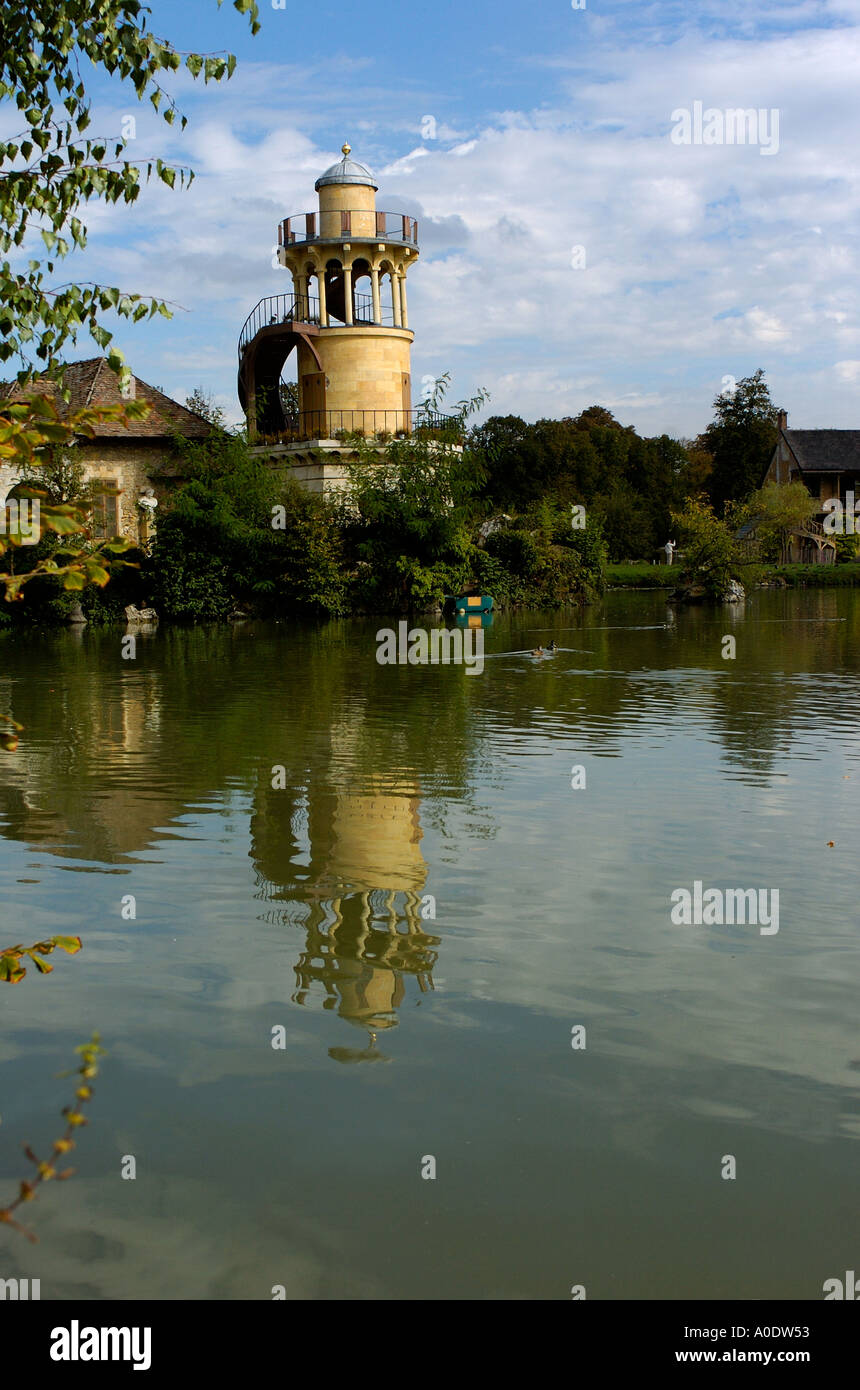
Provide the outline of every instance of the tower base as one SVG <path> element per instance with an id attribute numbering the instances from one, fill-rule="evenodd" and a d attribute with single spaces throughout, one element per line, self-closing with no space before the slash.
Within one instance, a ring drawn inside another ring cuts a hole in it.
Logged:
<path id="1" fill-rule="evenodd" d="M 250 447 L 251 456 L 268 459 L 274 466 L 284 469 L 308 492 L 320 494 L 335 492 L 344 489 L 348 482 L 347 458 L 355 457 L 355 450 L 338 440 L 318 439 L 298 442 Z M 450 453 L 462 453 L 462 445 L 441 442 L 436 447 Z M 385 455 L 387 446 L 381 443 L 376 452 Z"/>

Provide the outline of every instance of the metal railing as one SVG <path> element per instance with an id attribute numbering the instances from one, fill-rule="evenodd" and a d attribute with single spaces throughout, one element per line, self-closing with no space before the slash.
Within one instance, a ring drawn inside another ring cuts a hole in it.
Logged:
<path id="1" fill-rule="evenodd" d="M 442 436 L 453 443 L 463 433 L 459 417 L 445 415 L 419 407 L 415 409 L 302 411 L 287 421 L 286 429 L 274 435 L 259 434 L 257 443 L 294 442 L 331 439 L 341 441 L 352 435 L 357 435 L 371 442 L 387 443 L 396 438 Z"/>
<path id="2" fill-rule="evenodd" d="M 237 344 L 240 360 L 247 346 L 263 328 L 299 323 L 321 326 L 319 297 L 310 295 L 300 295 L 291 292 L 261 299 L 246 319 Z M 382 326 L 393 326 L 393 312 L 390 306 L 381 307 L 381 320 L 374 321 L 372 295 L 353 292 L 353 326 L 361 327 Z M 345 321 L 339 319 L 329 312 L 327 316 L 330 326 L 345 326 Z"/>
<path id="3" fill-rule="evenodd" d="M 319 324 L 319 301 L 317 297 L 305 295 L 301 296 L 291 292 L 261 299 L 248 316 L 241 331 L 238 344 L 238 350 L 240 358 L 247 346 L 263 328 L 293 322 Z"/>
<path id="4" fill-rule="evenodd" d="M 365 209 L 333 209 L 295 214 L 285 219 L 278 225 L 279 246 L 322 240 L 340 240 L 344 239 L 398 242 L 418 246 L 418 221 L 410 215 Z"/>

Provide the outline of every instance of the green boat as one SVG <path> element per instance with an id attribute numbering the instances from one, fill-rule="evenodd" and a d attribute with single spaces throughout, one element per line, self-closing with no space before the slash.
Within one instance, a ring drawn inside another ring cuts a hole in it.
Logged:
<path id="1" fill-rule="evenodd" d="M 468 594 L 446 599 L 446 606 L 453 608 L 457 616 L 491 613 L 494 607 L 494 600 L 492 596 L 481 594 Z"/>

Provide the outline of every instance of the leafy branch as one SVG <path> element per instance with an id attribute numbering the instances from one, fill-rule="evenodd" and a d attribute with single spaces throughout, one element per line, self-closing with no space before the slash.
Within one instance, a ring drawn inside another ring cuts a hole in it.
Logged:
<path id="1" fill-rule="evenodd" d="M 129 401 L 116 405 L 84 408 L 62 419 L 51 397 L 45 395 L 34 396 L 0 404 L 0 462 L 10 462 L 18 471 L 31 472 L 44 464 L 51 450 L 73 445 L 79 437 L 92 438 L 97 424 L 108 422 L 128 423 L 147 414 L 149 407 L 145 401 Z M 110 578 L 110 566 L 114 558 L 133 548 L 131 542 L 120 538 L 107 540 L 93 548 L 86 508 L 71 502 L 51 503 L 45 493 L 38 497 L 40 534 L 52 531 L 59 539 L 76 538 L 76 545 L 58 545 L 50 555 L 43 555 L 25 574 L 0 573 L 0 583 L 8 602 L 21 600 L 23 586 L 37 576 L 49 576 L 59 581 L 64 589 L 80 591 L 91 583 L 103 588 Z M 17 531 L 0 526 L 0 558 L 10 551 L 14 553 L 33 541 L 22 534 L 19 520 Z"/>
<path id="2" fill-rule="evenodd" d="M 27 974 L 27 968 L 20 963 L 25 956 L 31 960 L 40 974 L 52 973 L 54 967 L 46 962 L 43 958 L 51 954 L 58 947 L 70 955 L 75 954 L 83 947 L 79 936 L 53 936 L 30 947 L 19 945 L 0 949 L 0 982 L 16 984 Z"/>
<path id="3" fill-rule="evenodd" d="M 91 103 L 81 72 L 81 58 L 133 87 L 138 101 L 148 100 L 167 125 L 188 123 L 158 78 L 184 67 L 194 80 L 201 76 L 205 84 L 231 78 L 237 62 L 233 54 L 182 53 L 147 30 L 148 7 L 137 0 L 22 0 L 3 7 L 3 40 L 0 49 L 0 103 L 16 106 L 26 124 L 13 138 L 0 141 L 0 254 L 7 256 L 22 248 L 33 233 L 42 234 L 49 260 L 30 259 L 22 269 L 8 259 L 0 260 L 1 362 L 17 356 L 25 363 L 18 380 L 32 376 L 35 366 L 28 353 L 52 369 L 63 345 L 85 329 L 104 348 L 112 336 L 99 320 L 99 313 L 112 306 L 122 316 L 171 312 L 164 301 L 126 297 L 111 306 L 104 303 L 105 289 L 71 285 L 54 300 L 45 287 L 45 275 L 53 273 L 56 260 L 87 244 L 87 228 L 78 213 L 93 198 L 108 204 L 134 204 L 141 191 L 143 172 L 172 188 L 190 185 L 194 171 L 154 157 L 138 164 L 125 157 L 133 132 L 124 128 L 119 136 L 105 137 L 91 135 Z M 248 17 L 252 33 L 260 31 L 257 0 L 233 0 L 233 8 Z"/>
<path id="4" fill-rule="evenodd" d="M 23 726 L 19 724 L 8 715 L 0 713 L 0 721 L 8 727 L 0 729 L 0 749 L 9 752 L 16 752 L 19 743 L 18 734 L 23 731 Z"/>
<path id="5" fill-rule="evenodd" d="M 89 1083 L 98 1075 L 98 1058 L 107 1055 L 99 1044 L 99 1035 L 94 1033 L 90 1042 L 74 1049 L 81 1055 L 81 1066 L 63 1075 L 78 1075 L 81 1079 L 75 1090 L 74 1103 L 63 1108 L 62 1113 L 66 1120 L 66 1129 L 52 1145 L 53 1157 L 49 1160 L 40 1160 L 30 1146 L 25 1146 L 24 1151 L 36 1170 L 32 1180 L 21 1180 L 17 1197 L 6 1208 L 0 1208 L 0 1223 L 9 1225 L 23 1234 L 33 1243 L 39 1242 L 34 1233 L 14 1219 L 12 1213 L 25 1203 L 36 1199 L 40 1185 L 51 1180 L 63 1181 L 72 1176 L 75 1170 L 71 1168 L 57 1172 L 56 1161 L 75 1147 L 74 1135 L 78 1129 L 88 1123 L 82 1109 L 92 1099 L 93 1089 Z"/>

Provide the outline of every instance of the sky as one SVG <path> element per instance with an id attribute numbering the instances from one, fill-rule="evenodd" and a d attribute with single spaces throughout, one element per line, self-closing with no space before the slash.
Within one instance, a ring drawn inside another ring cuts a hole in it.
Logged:
<path id="1" fill-rule="evenodd" d="M 231 81 L 205 86 L 183 71 L 164 82 L 189 120 L 185 132 L 169 127 L 128 87 L 90 71 L 94 133 L 117 134 L 126 115 L 137 118 L 132 158 L 158 157 L 192 166 L 197 177 L 187 192 L 150 184 L 133 207 L 88 205 L 89 247 L 70 256 L 60 277 L 101 281 L 176 304 L 173 320 L 116 324 L 116 338 L 135 374 L 180 400 L 200 386 L 237 422 L 236 343 L 243 321 L 260 298 L 292 288 L 288 273 L 272 263 L 280 219 L 316 207 L 315 178 L 338 157 L 344 139 L 378 177 L 377 207 L 418 216 L 421 256 L 408 275 L 413 385 L 450 371 L 453 401 L 487 387 L 487 413 L 559 418 L 599 403 L 644 435 L 695 436 L 709 423 L 716 393 L 763 367 L 774 398 L 797 428 L 860 428 L 860 280 L 857 275 L 860 0 L 573 0 L 476 0 L 367 7 L 260 0 L 262 31 L 255 38 L 228 0 L 153 0 L 150 28 L 182 50 L 232 51 L 240 60 Z M 727 110 L 755 112 L 741 144 Z M 94 356 L 94 344 L 82 338 L 72 357 Z M 0 128 L 11 131 L 15 113 L 0 108 Z"/>

